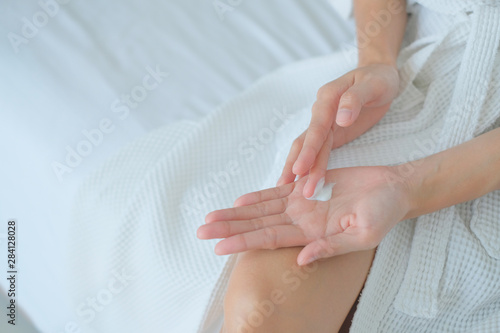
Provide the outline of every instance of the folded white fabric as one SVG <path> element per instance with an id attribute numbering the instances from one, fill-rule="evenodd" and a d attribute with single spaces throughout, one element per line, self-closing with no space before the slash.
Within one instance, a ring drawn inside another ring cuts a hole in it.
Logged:
<path id="1" fill-rule="evenodd" d="M 352 64 L 341 53 L 294 64 L 268 75 L 239 97 L 229 102 L 199 123 L 185 122 L 157 130 L 122 151 L 106 163 L 82 188 L 74 209 L 72 259 L 74 263 L 73 295 L 77 306 L 93 291 L 104 300 L 102 288 L 108 286 L 118 270 L 129 277 L 126 286 L 114 295 L 113 305 L 85 318 L 89 331 L 214 332 L 221 326 L 222 302 L 234 257 L 217 257 L 213 252 L 214 241 L 199 241 L 194 234 L 208 211 L 231 206 L 236 197 L 247 192 L 273 186 L 279 176 L 292 141 L 307 127 L 316 91 L 323 84 L 346 72 Z M 497 237 L 500 233 L 500 193 L 494 192 L 478 200 L 458 205 L 434 215 L 399 223 L 380 244 L 352 323 L 351 332 L 498 332 L 500 328 L 500 260 Z M 329 168 L 369 165 L 389 165 L 415 159 L 445 148 L 451 137 L 462 141 L 499 125 L 500 58 L 485 45 L 480 45 L 484 67 L 470 67 L 470 36 L 483 30 L 470 27 L 490 25 L 498 37 L 497 8 L 487 14 L 480 8 L 449 15 L 422 8 L 416 5 L 409 25 L 414 31 L 400 57 L 401 92 L 388 113 L 376 126 L 355 141 L 336 150 L 329 162 Z M 463 97 L 464 72 L 476 79 L 475 70 L 482 75 L 489 70 L 473 96 L 478 103 L 469 121 L 470 129 L 454 118 L 454 102 Z M 474 15 L 484 15 L 485 25 Z"/>
<path id="2" fill-rule="evenodd" d="M 211 301 L 211 294 L 222 272 L 222 281 L 229 275 L 224 266 L 229 257 L 218 257 L 213 253 L 214 241 L 201 241 L 196 238 L 196 230 L 209 211 L 232 206 L 233 202 L 239 195 L 274 185 L 284 156 L 293 138 L 307 127 L 310 109 L 318 87 L 349 69 L 330 65 L 345 62 L 341 54 L 303 62 L 281 69 L 258 82 L 241 96 L 226 104 L 199 123 L 183 122 L 157 130 L 139 140 L 113 157 L 94 174 L 82 188 L 75 204 L 72 237 L 74 247 L 69 256 L 75 277 L 71 281 L 76 308 L 107 286 L 114 273 L 123 271 L 132 278 L 119 294 L 114 295 L 113 303 L 94 315 L 84 315 L 80 318 L 87 330 L 130 332 L 146 331 L 155 332 L 196 332 L 208 307 L 214 311 L 214 315 L 205 319 L 204 327 L 220 317 L 220 298 Z"/>
<path id="3" fill-rule="evenodd" d="M 350 0 L 329 0 L 329 2 L 332 6 L 339 14 L 344 20 L 348 20 L 353 18 L 353 2 Z"/>

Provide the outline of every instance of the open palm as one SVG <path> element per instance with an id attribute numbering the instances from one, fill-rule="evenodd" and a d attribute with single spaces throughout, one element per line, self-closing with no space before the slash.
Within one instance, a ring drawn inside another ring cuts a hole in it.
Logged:
<path id="1" fill-rule="evenodd" d="M 314 260 L 354 251 L 367 249 L 376 247 L 391 228 L 404 218 L 409 209 L 405 185 L 395 173 L 392 167 L 358 167 L 337 169 L 326 171 L 326 183 L 335 182 L 331 199 L 327 201 L 306 200 L 301 192 L 307 180 L 307 176 L 293 183 L 244 195 L 236 200 L 235 207 L 212 212 L 207 215 L 205 224 L 198 229 L 198 237 L 202 239 L 225 238 L 217 244 L 215 250 L 217 254 L 230 254 L 255 249 L 272 249 L 295 246 L 305 246 L 299 255 L 297 261 L 301 266 Z"/>

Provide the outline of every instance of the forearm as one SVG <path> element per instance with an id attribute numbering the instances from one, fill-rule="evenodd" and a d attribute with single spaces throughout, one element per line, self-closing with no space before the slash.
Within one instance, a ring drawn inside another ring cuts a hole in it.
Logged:
<path id="1" fill-rule="evenodd" d="M 475 199 L 500 188 L 500 127 L 453 148 L 452 148 L 416 161 L 411 162 L 395 167 L 398 172 L 404 180 L 408 188 L 411 209 L 406 218 L 412 218 L 463 202 Z"/>
<path id="2" fill-rule="evenodd" d="M 354 0 L 354 12 L 356 23 L 357 37 L 359 54 L 358 65 L 363 66 L 377 63 L 382 64 L 396 65 L 396 61 L 404 34 L 406 25 L 406 0 Z"/>

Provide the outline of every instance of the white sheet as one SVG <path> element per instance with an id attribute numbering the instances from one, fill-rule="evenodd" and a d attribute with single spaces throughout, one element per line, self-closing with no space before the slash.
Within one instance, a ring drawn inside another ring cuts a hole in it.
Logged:
<path id="1" fill-rule="evenodd" d="M 352 28 L 323 0 L 240 1 L 221 17 L 214 8 L 212 1 L 192 0 L 142 2 L 134 0 L 91 3 L 75 0 L 56 6 L 48 0 L 42 0 L 49 14 L 44 14 L 38 1 L 4 3 L 0 15 L 0 58 L 0 144 L 3 160 L 0 166 L 0 234 L 4 234 L 6 219 L 17 218 L 19 226 L 19 301 L 42 332 L 62 332 L 75 315 L 67 300 L 63 283 L 66 270 L 61 264 L 66 249 L 67 221 L 72 197 L 83 178 L 124 145 L 160 126 L 182 118 L 195 118 L 203 116 L 247 87 L 260 76 L 284 64 L 318 55 L 330 53 L 352 37 Z M 154 86 L 154 79 L 143 79 L 156 68 L 169 76 L 157 78 L 161 81 L 136 108 L 125 114 L 123 104 L 113 104 L 123 94 L 143 92 L 140 86 Z M 89 147 L 92 151 L 71 167 L 71 173 L 54 173 L 54 161 L 64 164 L 69 150 L 78 150 L 79 143 L 81 150 Z M 93 130 L 104 124 L 109 130 L 101 139 L 95 135 L 95 144 L 86 147 L 84 131 L 96 134 Z M 0 280 L 0 286 L 6 288 L 6 281 Z"/>

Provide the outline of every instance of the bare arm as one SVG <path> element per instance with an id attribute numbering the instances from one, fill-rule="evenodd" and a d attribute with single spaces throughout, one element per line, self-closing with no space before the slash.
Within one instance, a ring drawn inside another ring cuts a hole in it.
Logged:
<path id="1" fill-rule="evenodd" d="M 404 168 L 410 170 L 409 175 L 403 177 L 407 182 L 410 192 L 411 208 L 405 218 L 412 218 L 463 202 L 475 199 L 500 188 L 500 127 L 474 139 L 452 148 L 419 160 L 407 163 L 397 167 L 400 171 Z"/>
<path id="2" fill-rule="evenodd" d="M 312 108 L 309 128 L 294 141 L 277 185 L 281 185 L 293 182 L 297 176 L 309 175 L 309 181 L 304 188 L 304 196 L 309 197 L 313 194 L 317 182 L 325 175 L 330 151 L 357 138 L 377 123 L 386 113 L 397 94 L 399 86 L 399 77 L 396 67 L 396 61 L 406 26 L 406 2 L 402 0 L 354 0 L 359 53 L 358 67 L 342 76 L 322 86 L 318 91 L 316 101 Z"/>
<path id="3" fill-rule="evenodd" d="M 374 64 L 387 64 L 395 67 L 397 58 L 406 27 L 406 0 L 354 0 L 354 11 L 356 22 L 357 37 L 359 53 L 358 61 L 359 67 Z"/>

